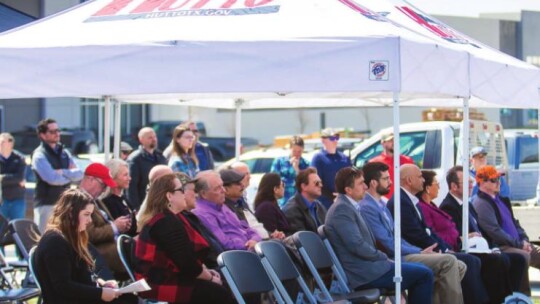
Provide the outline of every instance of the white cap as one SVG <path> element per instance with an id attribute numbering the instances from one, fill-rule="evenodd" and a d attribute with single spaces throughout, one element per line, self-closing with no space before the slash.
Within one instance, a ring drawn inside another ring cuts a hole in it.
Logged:
<path id="1" fill-rule="evenodd" d="M 470 238 L 468 243 L 469 247 L 469 253 L 492 253 L 492 252 L 489 247 L 488 243 L 485 238 L 481 237 L 473 237 L 471 238 Z"/>

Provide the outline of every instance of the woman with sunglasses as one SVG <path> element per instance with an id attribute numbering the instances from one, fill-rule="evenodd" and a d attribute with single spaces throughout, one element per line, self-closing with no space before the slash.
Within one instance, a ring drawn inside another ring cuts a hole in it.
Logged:
<path id="1" fill-rule="evenodd" d="M 89 253 L 87 227 L 92 222 L 91 215 L 95 206 L 90 196 L 81 190 L 75 189 L 69 189 L 63 193 L 55 206 L 45 232 L 39 241 L 33 259 L 36 277 L 39 281 L 44 303 L 101 303 L 114 301 L 114 303 L 137 303 L 136 297 L 132 295 L 123 295 L 119 298 L 120 294 L 114 289 L 118 287 L 116 281 L 103 281 L 94 274 L 95 266 L 94 257 Z"/>
<path id="2" fill-rule="evenodd" d="M 182 213 L 186 208 L 183 185 L 175 174 L 168 174 L 158 178 L 152 183 L 147 198 L 147 206 L 141 215 L 139 225 L 143 228 L 136 241 L 135 252 L 136 261 L 135 272 L 137 279 L 145 278 L 152 290 L 140 293 L 140 297 L 172 303 L 234 303 L 230 294 L 222 285 L 221 277 L 218 272 L 206 268 L 203 262 L 209 252 L 209 246 L 207 242 L 189 223 Z"/>
<path id="3" fill-rule="evenodd" d="M 174 129 L 173 136 L 171 143 L 172 147 L 172 154 L 168 164 L 173 170 L 173 172 L 183 172 L 193 179 L 199 170 L 197 157 L 195 153 L 195 148 L 196 138 L 193 132 L 186 126 L 179 126 Z"/>
<path id="4" fill-rule="evenodd" d="M 259 185 L 257 193 L 254 200 L 255 215 L 258 221 L 262 223 L 265 229 L 271 233 L 276 231 L 280 231 L 287 235 L 291 234 L 291 233 L 288 221 L 283 211 L 279 208 L 278 201 L 284 194 L 284 184 L 280 177 L 277 173 L 266 173 L 262 178 Z"/>

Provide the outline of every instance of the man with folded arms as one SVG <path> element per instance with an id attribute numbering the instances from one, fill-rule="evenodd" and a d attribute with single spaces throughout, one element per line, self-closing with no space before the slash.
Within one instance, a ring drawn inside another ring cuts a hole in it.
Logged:
<path id="1" fill-rule="evenodd" d="M 380 250 L 386 253 L 390 258 L 394 258 L 394 235 L 393 231 L 394 223 L 391 215 L 386 206 L 386 202 L 381 198 L 390 191 L 392 184 L 387 165 L 381 162 L 370 162 L 363 167 L 364 176 L 365 182 L 368 188 L 365 196 L 360 202 L 360 213 L 372 231 Z M 435 281 L 435 286 L 433 296 L 433 303 L 443 303 L 454 304 L 463 303 L 463 297 L 460 282 L 465 274 L 466 268 L 464 263 L 456 259 L 453 255 L 436 253 L 433 250 L 434 245 L 423 249 L 412 245 L 403 239 L 401 241 L 401 253 L 405 262 L 418 262 L 423 264 L 430 268 L 433 272 Z"/>

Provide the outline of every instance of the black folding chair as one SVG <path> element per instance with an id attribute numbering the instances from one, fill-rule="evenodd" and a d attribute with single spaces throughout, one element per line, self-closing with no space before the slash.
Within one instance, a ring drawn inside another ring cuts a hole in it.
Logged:
<path id="1" fill-rule="evenodd" d="M 345 299 L 357 303 L 377 303 L 380 299 L 380 289 L 369 289 L 358 291 L 351 291 L 347 285 L 346 279 L 338 269 L 321 239 L 317 234 L 311 231 L 299 231 L 293 235 L 293 240 L 302 259 L 307 266 L 324 298 L 319 300 L 325 302 L 331 302 Z M 331 270 L 343 294 L 331 294 L 322 279 L 319 272 Z"/>
<path id="2" fill-rule="evenodd" d="M 23 303 L 23 302 L 40 296 L 40 291 L 36 288 L 16 288 L 13 284 L 13 278 L 8 277 L 7 273 L 14 271 L 13 270 L 6 261 L 4 255 L 0 250 L 0 262 L 3 265 L 0 269 L 0 303 Z"/>
<path id="3" fill-rule="evenodd" d="M 305 297 L 309 303 L 317 304 L 317 301 L 315 297 L 309 289 L 305 281 L 296 267 L 294 263 L 288 254 L 283 244 L 277 241 L 269 240 L 271 241 L 263 241 L 256 244 L 255 249 L 256 253 L 258 254 L 264 267 L 277 288 L 287 303 L 293 299 L 297 299 L 295 295 L 290 296 L 283 283 L 286 282 L 296 281 L 300 287 Z"/>
<path id="4" fill-rule="evenodd" d="M 133 270 L 134 254 L 134 241 L 132 237 L 128 235 L 122 234 L 117 239 L 117 250 L 122 263 L 132 281 L 135 282 L 136 280 Z"/>
<path id="5" fill-rule="evenodd" d="M 264 268 L 258 256 L 252 252 L 236 250 L 232 250 L 221 253 L 218 257 L 217 262 L 238 303 L 245 304 L 244 296 L 251 295 L 257 295 L 265 293 L 272 293 L 278 303 L 283 304 L 285 303 L 280 293 L 274 285 Z M 286 302 L 289 304 L 293 302 Z"/>
<path id="6" fill-rule="evenodd" d="M 348 286 L 348 281 L 344 270 L 327 237 L 324 224 L 318 227 L 318 232 L 319 236 L 323 242 L 335 265 L 337 270 L 341 273 Z M 387 298 L 391 303 L 395 303 L 395 290 L 390 290 L 382 289 L 380 290 L 382 298 L 380 302 L 384 303 Z"/>
<path id="7" fill-rule="evenodd" d="M 26 219 L 16 219 L 9 222 L 9 230 L 14 240 L 17 247 L 26 261 L 30 260 L 29 259 L 29 252 L 32 247 L 36 246 L 39 238 L 41 234 L 37 225 L 32 220 Z"/>

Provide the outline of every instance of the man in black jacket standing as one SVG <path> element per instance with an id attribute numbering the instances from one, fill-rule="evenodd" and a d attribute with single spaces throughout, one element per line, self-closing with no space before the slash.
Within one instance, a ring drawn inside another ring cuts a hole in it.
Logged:
<path id="1" fill-rule="evenodd" d="M 133 209 L 139 209 L 146 195 L 147 186 L 149 182 L 148 175 L 151 169 L 156 165 L 162 164 L 166 166 L 167 162 L 161 151 L 157 150 L 158 143 L 155 131 L 149 127 L 144 127 L 139 131 L 138 136 L 140 144 L 139 148 L 128 156 L 127 161 L 129 165 L 129 170 L 131 178 L 128 191 L 128 197 Z"/>
<path id="2" fill-rule="evenodd" d="M 0 208 L 2 214 L 9 220 L 11 220 L 25 217 L 26 203 L 24 199 L 25 191 L 25 185 L 24 174 L 26 169 L 26 165 L 24 157 L 21 153 L 13 150 L 14 144 L 14 139 L 12 135 L 8 133 L 0 133 L 0 175 L 2 204 Z"/>

